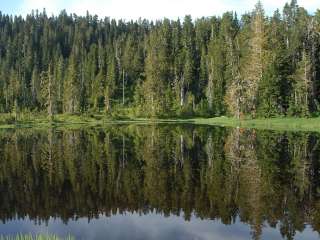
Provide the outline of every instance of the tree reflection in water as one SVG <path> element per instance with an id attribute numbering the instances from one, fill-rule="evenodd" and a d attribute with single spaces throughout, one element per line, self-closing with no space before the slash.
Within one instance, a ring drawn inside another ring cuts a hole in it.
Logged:
<path id="1" fill-rule="evenodd" d="M 280 132 L 185 125 L 166 125 L 148 126 L 126 125 L 124 126 L 112 126 L 102 129 L 91 129 L 63 130 L 59 129 L 43 130 L 20 129 L 14 130 L 1 130 L 0 136 L 0 217 L 3 222 L 28 216 L 37 221 L 47 221 L 51 217 L 61 218 L 64 222 L 82 217 L 96 218 L 103 214 L 110 216 L 117 213 L 134 212 L 145 214 L 152 212 L 161 213 L 166 216 L 182 214 L 187 221 L 194 215 L 201 219 L 219 219 L 225 225 L 234 224 L 238 218 L 244 223 L 250 225 L 252 238 L 259 239 L 266 224 L 273 227 L 279 226 L 283 238 L 293 239 L 297 231 L 303 231 L 307 224 L 319 233 L 320 227 L 320 207 L 319 162 L 320 154 L 319 135 L 311 133 Z"/>

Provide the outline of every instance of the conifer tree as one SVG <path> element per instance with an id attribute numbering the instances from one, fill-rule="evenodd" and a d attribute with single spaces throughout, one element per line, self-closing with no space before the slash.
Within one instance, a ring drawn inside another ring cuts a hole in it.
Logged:
<path id="1" fill-rule="evenodd" d="M 242 83 L 244 86 L 244 90 L 242 98 L 243 109 L 245 114 L 249 114 L 253 117 L 256 117 L 257 105 L 258 89 L 261 78 L 262 79 L 264 67 L 265 48 L 265 26 L 264 11 L 261 2 L 259 1 L 256 6 L 252 17 L 251 28 L 252 34 L 249 41 L 249 52 L 246 58 L 246 62 L 243 69 L 243 78 Z"/>
<path id="2" fill-rule="evenodd" d="M 187 96 L 192 97 L 192 91 L 189 92 L 191 86 L 192 87 L 195 80 L 196 74 L 196 67 L 195 60 L 196 56 L 195 41 L 195 34 L 194 27 L 193 25 L 191 16 L 187 15 L 184 20 L 182 33 L 183 53 L 183 60 L 184 62 L 182 79 L 181 77 L 180 82 L 180 106 L 183 107 L 186 103 L 188 99 L 186 99 Z"/>
<path id="3" fill-rule="evenodd" d="M 167 76 L 168 67 L 166 51 L 166 40 L 163 38 L 161 38 L 161 29 L 157 29 L 150 33 L 148 50 L 146 60 L 145 71 L 146 75 L 146 79 L 143 85 L 145 95 L 144 97 L 146 106 L 146 110 L 152 117 L 163 114 L 166 109 L 166 105 L 165 100 L 163 97 L 165 94 L 167 86 L 166 79 L 167 81 L 166 75 Z"/>
<path id="4" fill-rule="evenodd" d="M 39 71 L 37 66 L 35 66 L 32 73 L 31 82 L 31 94 L 33 105 L 33 106 L 37 106 L 40 100 L 40 92 L 41 82 L 39 74 Z"/>
<path id="5" fill-rule="evenodd" d="M 281 17 L 279 11 L 276 11 L 268 27 L 268 35 L 269 39 L 267 47 L 267 58 L 265 62 L 265 70 L 259 86 L 258 103 L 258 115 L 265 117 L 273 117 L 279 115 L 284 115 L 286 111 L 288 103 L 288 90 L 290 89 L 289 76 L 291 70 L 290 67 L 290 58 L 286 46 L 286 39 L 281 22 Z"/>
<path id="6" fill-rule="evenodd" d="M 105 109 L 106 113 L 109 113 L 110 112 L 112 107 L 112 103 L 111 101 L 115 91 L 117 79 L 118 79 L 118 74 L 116 61 L 115 57 L 111 55 L 111 57 L 109 57 L 107 72 L 107 76 L 105 89 L 104 96 Z"/>
<path id="7" fill-rule="evenodd" d="M 41 104 L 47 109 L 47 113 L 50 119 L 50 120 L 54 120 L 54 114 L 56 113 L 57 101 L 57 88 L 56 86 L 57 82 L 54 78 L 53 70 L 52 68 L 52 64 L 49 64 L 49 68 L 46 72 L 42 72 L 41 77 L 40 75 L 41 81 Z"/>
<path id="8" fill-rule="evenodd" d="M 208 101 L 208 105 L 210 112 L 219 117 L 224 111 L 224 107 L 225 81 L 225 58 L 223 41 L 220 36 L 214 36 L 210 41 L 209 45 L 208 58 L 208 83 L 206 91 L 206 96 Z"/>
<path id="9" fill-rule="evenodd" d="M 74 54 L 73 53 L 68 63 L 68 67 L 65 81 L 64 82 L 64 112 L 73 114 L 81 112 L 80 111 L 80 84 L 79 73 L 78 71 L 76 58 Z"/>
<path id="10" fill-rule="evenodd" d="M 310 108 L 311 85 L 311 64 L 310 57 L 303 50 L 303 55 L 301 60 L 298 64 L 297 69 L 291 77 L 293 84 L 292 94 L 291 94 L 289 110 L 288 111 L 290 115 L 297 116 L 310 116 L 310 111 L 309 106 Z"/>

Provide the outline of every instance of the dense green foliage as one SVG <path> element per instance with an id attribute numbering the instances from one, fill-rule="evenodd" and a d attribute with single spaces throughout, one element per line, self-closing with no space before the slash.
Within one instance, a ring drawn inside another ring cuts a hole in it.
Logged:
<path id="1" fill-rule="evenodd" d="M 294 0 L 286 4 L 282 12 L 276 11 L 272 17 L 265 16 L 262 5 L 258 3 L 253 11 L 238 18 L 234 12 L 228 12 L 219 17 L 209 17 L 193 20 L 187 15 L 183 21 L 166 19 L 154 22 L 146 20 L 130 21 L 117 21 L 107 18 L 99 20 L 97 16 L 83 16 L 69 15 L 63 10 L 59 16 L 47 16 L 46 12 L 34 12 L 25 18 L 0 14 L 0 112 L 9 113 L 16 117 L 22 112 L 46 112 L 51 119 L 58 113 L 80 114 L 85 113 L 105 113 L 109 115 L 125 115 L 151 117 L 188 116 L 192 115 L 207 116 L 233 115 L 239 118 L 243 116 L 259 117 L 288 116 L 309 116 L 317 113 L 320 97 L 320 10 L 311 15 Z"/>
<path id="2" fill-rule="evenodd" d="M 227 225 L 232 224 L 240 220 L 251 227 L 252 239 L 259 239 L 266 225 L 280 230 L 284 239 L 294 239 L 297 232 L 309 227 L 318 232 L 320 231 L 320 155 L 319 134 L 263 131 L 188 125 L 110 125 L 104 129 L 94 128 L 71 130 L 53 129 L 45 130 L 23 129 L 0 130 L 0 187 L 1 193 L 0 220 L 5 221 L 28 216 L 32 221 L 48 221 L 51 217 L 60 218 L 65 222 L 83 217 L 96 218 L 104 214 L 108 216 L 134 211 L 140 214 L 153 213 L 184 216 L 187 221 L 194 217 L 205 219 L 216 219 Z"/>

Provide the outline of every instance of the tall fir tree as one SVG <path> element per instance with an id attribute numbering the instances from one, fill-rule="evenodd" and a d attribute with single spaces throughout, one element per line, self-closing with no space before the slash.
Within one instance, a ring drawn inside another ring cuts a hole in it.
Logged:
<path id="1" fill-rule="evenodd" d="M 291 78 L 293 82 L 293 87 L 289 104 L 289 108 L 288 111 L 290 115 L 295 116 L 310 116 L 310 108 L 311 86 L 311 61 L 309 56 L 303 50 L 303 56 Z"/>
<path id="2" fill-rule="evenodd" d="M 73 114 L 81 112 L 80 111 L 80 81 L 79 76 L 78 65 L 77 60 L 75 54 L 72 54 L 72 55 L 69 60 L 67 71 L 66 78 L 64 82 L 64 112 Z"/>
<path id="3" fill-rule="evenodd" d="M 57 85 L 56 87 L 57 82 L 54 77 L 54 71 L 52 65 L 52 63 L 50 63 L 47 71 L 43 72 L 42 73 L 40 77 L 41 81 L 41 105 L 45 107 L 47 109 L 47 113 L 50 119 L 50 120 L 54 120 L 54 115 L 56 114 L 57 110 Z"/>
<path id="4" fill-rule="evenodd" d="M 241 84 L 244 84 L 244 89 L 241 102 L 244 115 L 245 114 L 249 114 L 253 117 L 256 117 L 257 107 L 258 87 L 263 75 L 264 66 L 265 48 L 265 24 L 264 11 L 261 2 L 259 1 L 256 6 L 254 11 L 252 15 L 251 30 L 251 35 L 249 41 L 249 51 L 246 57 L 245 63 L 242 69 L 243 75 L 243 79 Z"/>

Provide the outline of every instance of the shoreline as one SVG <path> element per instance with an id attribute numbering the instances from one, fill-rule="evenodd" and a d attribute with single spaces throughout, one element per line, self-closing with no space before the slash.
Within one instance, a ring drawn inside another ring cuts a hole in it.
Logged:
<path id="1" fill-rule="evenodd" d="M 117 119 L 113 118 L 108 118 L 103 115 L 93 115 L 89 116 L 83 115 L 56 115 L 54 121 L 50 121 L 46 116 L 29 116 L 15 122 L 10 122 L 6 119 L 10 115 L 0 115 L 0 129 L 28 128 L 69 127 L 79 127 L 83 126 L 92 127 L 98 126 L 102 127 L 106 125 L 115 124 L 182 124 L 205 125 L 211 126 L 232 127 L 248 128 L 269 130 L 288 131 L 301 131 L 320 132 L 320 118 L 278 118 L 256 119 L 250 119 L 240 120 L 233 118 L 226 117 L 204 118 L 176 118 L 160 119 L 138 118 L 121 118 Z"/>

